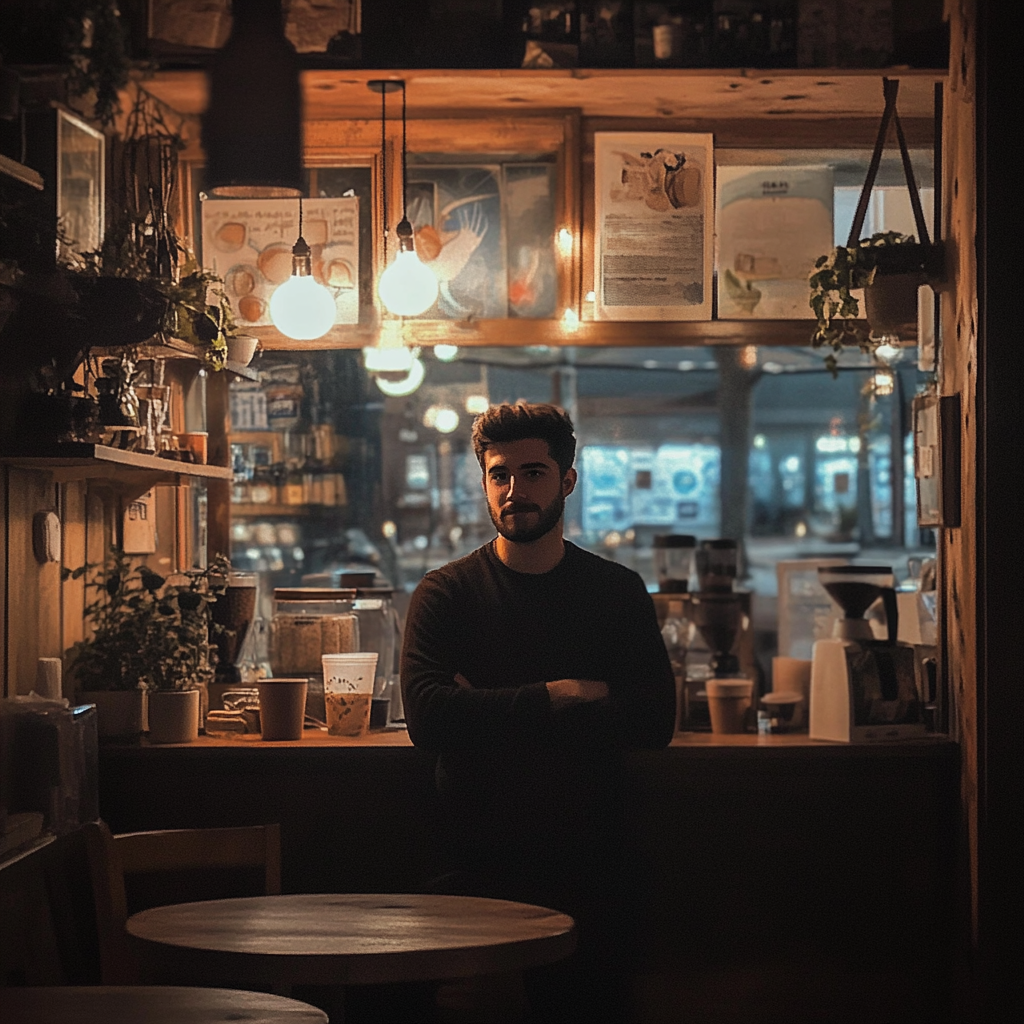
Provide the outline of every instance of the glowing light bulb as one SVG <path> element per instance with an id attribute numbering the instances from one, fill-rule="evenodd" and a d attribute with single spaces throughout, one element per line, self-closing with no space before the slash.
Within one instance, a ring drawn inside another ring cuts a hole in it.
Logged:
<path id="1" fill-rule="evenodd" d="M 311 252 L 301 233 L 292 249 L 292 276 L 274 291 L 270 299 L 269 309 L 272 322 L 285 335 L 296 340 L 313 340 L 321 337 L 329 331 L 334 324 L 337 312 L 335 300 L 330 291 L 314 279 L 311 269 Z"/>
<path id="2" fill-rule="evenodd" d="M 396 229 L 400 247 L 395 259 L 381 274 L 378 284 L 378 295 L 388 311 L 397 316 L 417 316 L 431 307 L 437 299 L 439 286 L 436 274 L 421 262 L 415 251 L 412 226 L 404 217 Z"/>
<path id="3" fill-rule="evenodd" d="M 455 410 L 448 407 L 442 407 L 437 412 L 434 425 L 435 429 L 441 433 L 446 434 L 453 432 L 458 426 L 460 421 L 458 414 Z"/>
<path id="4" fill-rule="evenodd" d="M 373 373 L 402 373 L 406 374 L 411 370 L 414 360 L 414 353 L 404 345 L 392 346 L 369 347 L 363 349 L 364 366 L 367 371 Z"/>
<path id="5" fill-rule="evenodd" d="M 560 254 L 565 257 L 571 256 L 573 249 L 573 236 L 571 231 L 566 228 L 561 228 L 558 233 L 557 238 L 557 244 Z"/>
<path id="6" fill-rule="evenodd" d="M 574 309 L 570 308 L 566 308 L 563 314 L 562 320 L 563 326 L 566 330 L 573 331 L 577 330 L 580 322 L 578 315 Z"/>
<path id="7" fill-rule="evenodd" d="M 423 362 L 417 358 L 413 358 L 407 376 L 396 381 L 376 375 L 374 379 L 379 390 L 389 397 L 404 397 L 413 393 L 422 384 L 425 377 L 425 368 Z"/>
<path id="8" fill-rule="evenodd" d="M 443 344 L 434 345 L 433 351 L 434 357 L 443 362 L 451 362 L 457 357 L 459 350 L 457 345 Z"/>

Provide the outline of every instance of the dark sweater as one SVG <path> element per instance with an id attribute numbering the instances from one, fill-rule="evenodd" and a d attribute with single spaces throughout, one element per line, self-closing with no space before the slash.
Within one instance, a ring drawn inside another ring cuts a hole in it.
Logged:
<path id="1" fill-rule="evenodd" d="M 675 693 L 671 667 L 660 636 L 652 601 L 638 573 L 567 543 L 561 563 L 545 574 L 523 574 L 504 566 L 490 544 L 425 576 L 413 596 L 406 620 L 401 673 L 407 723 L 414 744 L 438 752 L 438 785 L 452 812 L 467 856 L 478 861 L 557 859 L 573 855 L 616 824 L 614 807 L 620 778 L 619 751 L 630 748 L 661 748 L 673 734 Z M 545 683 L 564 677 L 606 681 L 609 699 L 552 710 Z M 456 685 L 456 672 L 468 679 L 472 690 Z"/>

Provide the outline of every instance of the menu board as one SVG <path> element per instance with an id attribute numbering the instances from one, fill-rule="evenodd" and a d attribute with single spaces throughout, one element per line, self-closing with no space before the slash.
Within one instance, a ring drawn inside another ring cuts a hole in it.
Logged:
<path id="1" fill-rule="evenodd" d="M 833 174 L 829 167 L 776 167 L 720 166 L 717 170 L 718 216 L 718 317 L 725 319 L 814 319 L 810 306 L 808 278 L 818 257 L 830 252 L 833 246 Z"/>
<path id="2" fill-rule="evenodd" d="M 292 275 L 292 248 L 299 234 L 299 202 L 294 199 L 240 200 L 236 199 L 207 199 L 202 202 L 202 253 L 204 266 L 221 277 L 239 327 L 270 326 L 269 299 L 274 290 Z M 302 234 L 310 248 L 313 277 L 331 290 L 337 305 L 335 324 L 357 324 L 359 309 L 358 280 L 358 197 L 303 200 L 302 205 Z"/>
<path id="3" fill-rule="evenodd" d="M 713 147 L 711 134 L 661 133 L 599 133 L 595 134 L 596 235 L 595 242 L 595 317 L 600 320 L 660 321 L 673 320 L 710 320 L 712 311 L 713 227 Z"/>

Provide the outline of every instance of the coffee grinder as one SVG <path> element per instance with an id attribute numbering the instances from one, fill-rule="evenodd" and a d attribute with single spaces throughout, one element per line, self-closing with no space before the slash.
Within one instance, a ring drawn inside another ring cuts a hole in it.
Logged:
<path id="1" fill-rule="evenodd" d="M 894 577 L 890 566 L 819 566 L 819 581 L 844 615 L 835 624 L 833 638 L 818 640 L 813 646 L 810 695 L 809 734 L 811 738 L 844 741 L 876 742 L 924 735 L 926 731 L 913 645 L 898 643 L 898 616 Z M 879 598 L 884 604 L 887 638 L 879 641 L 865 614 Z"/>
<path id="2" fill-rule="evenodd" d="M 701 592 L 693 595 L 691 607 L 694 624 L 711 652 L 710 667 L 714 675 L 704 683 L 713 732 L 733 733 L 746 731 L 752 702 L 753 681 L 741 673 L 740 660 L 736 652 L 737 640 L 747 624 L 742 602 L 742 595 L 737 593 Z"/>
<path id="3" fill-rule="evenodd" d="M 211 641 L 216 647 L 218 660 L 215 669 L 215 677 L 210 686 L 210 709 L 219 710 L 223 708 L 222 698 L 224 692 L 240 685 L 243 680 L 238 665 L 255 615 L 257 602 L 257 574 L 253 572 L 239 572 L 231 571 L 228 575 L 225 588 L 210 608 L 213 623 L 220 628 L 212 630 Z"/>

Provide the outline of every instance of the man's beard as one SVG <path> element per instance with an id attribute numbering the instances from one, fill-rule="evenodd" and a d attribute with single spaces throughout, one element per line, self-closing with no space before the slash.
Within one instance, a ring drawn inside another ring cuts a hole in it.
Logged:
<path id="1" fill-rule="evenodd" d="M 553 529 L 558 523 L 563 515 L 565 499 L 560 493 L 551 504 L 544 509 L 534 504 L 515 504 L 507 505 L 497 511 L 488 502 L 488 510 L 493 523 L 499 534 L 507 540 L 517 543 L 529 543 L 540 539 Z M 511 515 L 503 519 L 501 512 L 539 512 L 539 518 L 533 526 L 517 526 Z"/>

